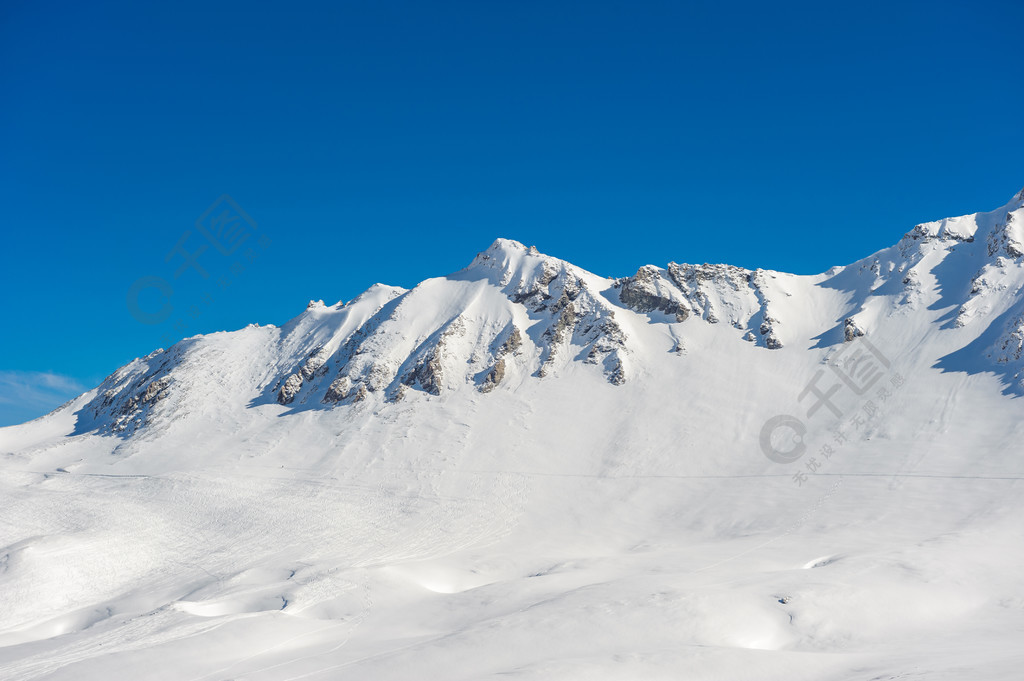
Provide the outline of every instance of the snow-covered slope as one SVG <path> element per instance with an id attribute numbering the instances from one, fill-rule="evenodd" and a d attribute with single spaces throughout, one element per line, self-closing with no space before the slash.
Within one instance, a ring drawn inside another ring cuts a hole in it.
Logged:
<path id="1" fill-rule="evenodd" d="M 281 679 L 680 678 L 743 679 L 1020 678 L 1024 609 L 1021 396 L 1024 385 L 1024 192 L 996 211 L 918 225 L 894 246 L 848 266 L 810 277 L 720 265 L 646 265 L 627 278 L 606 279 L 512 241 L 498 240 L 463 270 L 405 290 L 377 284 L 348 304 L 313 302 L 291 322 L 191 338 L 122 367 L 99 386 L 48 416 L 0 433 L 0 679 Z"/>

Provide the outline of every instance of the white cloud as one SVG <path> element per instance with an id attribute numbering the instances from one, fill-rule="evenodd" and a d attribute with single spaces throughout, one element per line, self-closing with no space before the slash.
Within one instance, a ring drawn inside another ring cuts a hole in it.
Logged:
<path id="1" fill-rule="evenodd" d="M 0 426 L 16 424 L 44 415 L 70 399 L 84 392 L 87 388 L 72 377 L 51 372 L 8 370 L 0 370 Z"/>

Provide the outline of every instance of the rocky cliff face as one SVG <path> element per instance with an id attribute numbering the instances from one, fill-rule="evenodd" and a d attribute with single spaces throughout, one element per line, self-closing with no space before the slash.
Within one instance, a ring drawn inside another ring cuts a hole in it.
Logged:
<path id="1" fill-rule="evenodd" d="M 766 279 L 774 275 L 762 270 L 751 271 L 727 265 L 704 264 L 700 265 L 679 264 L 672 262 L 664 269 L 651 266 L 642 267 L 635 275 L 618 281 L 619 299 L 624 306 L 641 313 L 661 313 L 669 317 L 660 321 L 682 323 L 692 316 L 710 324 L 716 324 L 723 321 L 744 332 L 743 338 L 769 349 L 778 349 L 783 346 L 776 332 L 776 325 L 780 322 L 770 313 Z"/>
<path id="2" fill-rule="evenodd" d="M 184 347 L 179 344 L 169 352 L 158 350 L 146 357 L 135 361 L 119 369 L 104 380 L 97 390 L 97 395 L 85 408 L 82 421 L 83 426 L 86 422 L 102 433 L 130 435 L 148 422 L 152 413 L 169 394 L 174 380 L 171 374 L 180 361 Z"/>

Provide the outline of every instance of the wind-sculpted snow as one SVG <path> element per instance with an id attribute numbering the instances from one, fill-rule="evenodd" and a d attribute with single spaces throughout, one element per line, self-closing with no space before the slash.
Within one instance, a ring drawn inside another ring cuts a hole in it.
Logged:
<path id="1" fill-rule="evenodd" d="M 1024 192 L 996 211 L 920 224 L 891 247 L 813 277 L 711 264 L 644 265 L 628 278 L 608 279 L 501 238 L 460 271 L 406 289 L 377 284 L 347 304 L 313 301 L 289 323 L 197 336 L 127 364 L 90 391 L 43 418 L 0 431 L 0 679 L 8 681 L 376 679 L 853 679 L 1019 679 L 1024 625 L 1022 517 L 1024 353 Z M 766 456 L 765 425 L 790 423 L 784 457 Z"/>

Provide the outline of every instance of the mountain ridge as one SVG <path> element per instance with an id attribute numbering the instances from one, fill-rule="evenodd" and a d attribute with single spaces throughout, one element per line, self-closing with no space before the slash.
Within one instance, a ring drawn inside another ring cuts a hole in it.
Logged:
<path id="1" fill-rule="evenodd" d="M 977 349 L 1007 381 L 1007 393 L 1022 394 L 1024 302 L 1020 297 L 1022 257 L 1024 253 L 1024 190 L 1006 205 L 993 211 L 917 224 L 896 243 L 854 263 L 816 275 L 798 275 L 712 264 L 642 265 L 634 275 L 614 279 L 601 277 L 513 240 L 499 238 L 461 271 L 424 281 L 410 290 L 377 283 L 348 303 L 329 306 L 313 300 L 302 314 L 281 327 L 256 327 L 278 351 L 268 362 L 274 374 L 254 389 L 251 406 L 275 402 L 291 408 L 325 408 L 364 401 L 369 395 L 391 404 L 415 393 L 436 396 L 464 385 L 489 393 L 507 381 L 554 376 L 570 361 L 598 366 L 609 383 L 621 386 L 636 370 L 638 349 L 632 346 L 637 323 L 660 328 L 674 354 L 684 355 L 689 328 L 702 323 L 734 329 L 733 337 L 772 352 L 789 345 L 823 348 L 869 334 L 882 315 L 922 307 L 956 307 L 955 316 L 939 319 L 944 328 L 964 328 L 989 315 L 1010 287 L 1015 302 L 992 323 L 997 327 L 978 334 L 992 342 Z M 173 389 L 172 367 L 202 335 L 130 363 L 107 378 L 87 407 L 92 425 L 113 433 L 138 428 Z M 830 290 L 845 294 L 839 312 L 818 320 L 811 333 L 792 329 L 810 309 L 836 305 L 821 293 Z M 977 370 L 978 364 L 961 355 L 939 358 L 939 366 L 953 370 Z M 806 298 L 804 307 L 791 304 L 796 290 Z"/>

